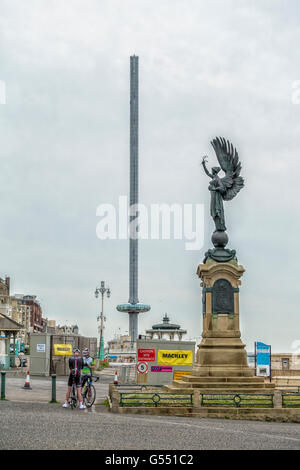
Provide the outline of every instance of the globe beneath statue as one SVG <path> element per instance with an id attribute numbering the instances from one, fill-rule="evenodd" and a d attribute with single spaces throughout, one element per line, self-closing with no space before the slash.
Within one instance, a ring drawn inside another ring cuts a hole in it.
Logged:
<path id="1" fill-rule="evenodd" d="M 229 239 L 227 233 L 224 231 L 215 231 L 212 235 L 211 239 L 213 244 L 216 248 L 224 248 L 227 244 Z"/>

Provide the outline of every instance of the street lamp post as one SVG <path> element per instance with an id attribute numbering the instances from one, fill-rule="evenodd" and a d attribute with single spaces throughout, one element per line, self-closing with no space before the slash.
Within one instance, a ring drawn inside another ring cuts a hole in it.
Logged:
<path id="1" fill-rule="evenodd" d="M 110 296 L 111 292 L 109 287 L 105 287 L 105 281 L 101 281 L 101 286 L 96 288 L 95 293 L 95 297 L 98 298 L 100 292 L 101 294 L 101 304 L 100 325 L 100 335 L 99 354 L 99 358 L 102 362 L 104 359 L 104 339 L 103 335 L 104 327 L 104 321 L 106 320 L 104 316 L 104 294 L 106 293 L 108 299 Z M 99 320 L 99 317 L 96 318 Z"/>

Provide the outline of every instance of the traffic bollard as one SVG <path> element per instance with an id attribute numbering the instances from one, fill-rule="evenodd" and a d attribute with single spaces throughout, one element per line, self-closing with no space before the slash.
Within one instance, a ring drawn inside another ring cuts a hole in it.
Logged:
<path id="1" fill-rule="evenodd" d="M 51 403 L 57 403 L 56 400 L 56 374 L 52 374 L 52 396 Z"/>
<path id="2" fill-rule="evenodd" d="M 6 372 L 1 371 L 1 400 L 5 400 L 5 380 Z"/>

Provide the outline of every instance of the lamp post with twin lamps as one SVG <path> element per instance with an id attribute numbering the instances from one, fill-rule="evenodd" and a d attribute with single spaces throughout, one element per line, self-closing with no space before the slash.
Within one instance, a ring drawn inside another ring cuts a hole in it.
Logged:
<path id="1" fill-rule="evenodd" d="M 104 359 L 104 339 L 103 335 L 104 327 L 104 321 L 106 321 L 106 319 L 104 316 L 104 294 L 106 293 L 108 299 L 110 296 L 111 292 L 109 287 L 105 287 L 105 281 L 101 281 L 101 283 L 100 287 L 97 287 L 95 291 L 95 297 L 98 298 L 100 292 L 101 294 L 102 299 L 101 306 L 101 312 L 100 317 L 98 316 L 97 318 L 98 322 L 100 318 L 100 335 L 99 354 L 98 356 L 101 361 L 105 360 Z"/>

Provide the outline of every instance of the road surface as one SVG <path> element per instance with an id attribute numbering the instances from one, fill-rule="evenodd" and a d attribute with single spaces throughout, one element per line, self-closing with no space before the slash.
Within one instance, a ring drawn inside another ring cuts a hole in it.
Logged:
<path id="1" fill-rule="evenodd" d="M 0 406 L 0 420 L 1 424 L 0 443 L 0 449 L 101 449 L 110 450 L 139 449 L 162 450 L 229 449 L 300 449 L 300 424 L 284 423 L 271 423 L 247 421 L 233 421 L 229 420 L 131 415 L 122 415 L 109 413 L 103 405 L 93 407 L 92 411 L 63 409 L 61 404 L 37 403 L 23 403 L 7 401 L 1 401 Z"/>
<path id="2" fill-rule="evenodd" d="M 51 399 L 52 382 L 51 377 L 30 377 L 30 383 L 33 390 L 24 390 L 25 377 L 14 377 L 6 376 L 6 398 L 11 401 L 28 402 L 43 402 L 48 403 Z M 103 402 L 108 393 L 108 384 L 113 381 L 113 376 L 109 373 L 100 372 L 96 374 L 100 376 L 100 380 L 94 384 L 96 389 L 96 402 Z M 57 377 L 56 384 L 56 397 L 57 401 L 64 402 L 67 389 L 67 383 L 68 377 Z"/>

